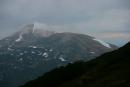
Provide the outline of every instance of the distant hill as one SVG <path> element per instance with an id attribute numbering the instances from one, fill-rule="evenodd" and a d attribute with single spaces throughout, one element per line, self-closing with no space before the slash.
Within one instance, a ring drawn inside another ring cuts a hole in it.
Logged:
<path id="1" fill-rule="evenodd" d="M 61 67 L 45 74 L 37 79 L 31 81 L 27 83 L 23 86 L 20 87 L 130 87 L 130 43 L 129 43 L 122 47 L 117 50 L 107 53 L 103 54 L 102 56 L 98 57 L 95 59 L 88 62 L 84 62 L 80 61 L 73 64 L 69 64 L 69 65 L 65 67 Z"/>

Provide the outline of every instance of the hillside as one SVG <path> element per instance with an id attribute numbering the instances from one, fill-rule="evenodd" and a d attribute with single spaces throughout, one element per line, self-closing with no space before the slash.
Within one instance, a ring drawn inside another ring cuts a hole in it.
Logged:
<path id="1" fill-rule="evenodd" d="M 116 49 L 118 48 L 114 45 L 110 44 L 100 40 L 94 37 L 82 34 L 68 32 L 58 33 L 53 31 L 49 31 L 41 27 L 39 28 L 37 24 L 29 24 L 24 27 L 19 31 L 7 37 L 0 40 L 0 86 L 5 87 L 16 87 L 25 83 L 30 80 L 35 79 L 39 76 L 43 75 L 42 74 L 59 67 L 62 66 L 75 62 L 79 60 L 87 61 L 93 59 L 98 56 L 106 52 L 108 52 Z"/>
<path id="2" fill-rule="evenodd" d="M 129 76 L 130 70 L 130 43 L 129 43 L 124 46 L 120 48 L 117 50 L 107 53 L 106 53 L 99 57 L 95 59 L 88 62 L 82 62 L 80 61 L 73 64 L 69 64 L 68 66 L 59 68 L 45 74 L 37 79 L 34 80 L 27 83 L 23 86 L 20 87 L 130 87 L 130 74 Z"/>

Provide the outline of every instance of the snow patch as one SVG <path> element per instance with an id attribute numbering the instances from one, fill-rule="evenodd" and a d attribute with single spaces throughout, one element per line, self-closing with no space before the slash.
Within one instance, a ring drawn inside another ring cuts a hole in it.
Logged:
<path id="1" fill-rule="evenodd" d="M 42 56 L 44 56 L 46 59 L 48 57 L 48 53 L 44 52 Z"/>
<path id="2" fill-rule="evenodd" d="M 34 46 L 31 48 L 35 48 L 34 49 L 38 47 Z"/>
<path id="3" fill-rule="evenodd" d="M 96 52 L 89 52 L 93 54 Z"/>
<path id="4" fill-rule="evenodd" d="M 35 32 L 35 30 L 37 28 L 33 27 L 32 33 L 34 33 Z M 34 25 L 35 26 L 35 25 Z"/>
<path id="5" fill-rule="evenodd" d="M 30 46 L 28 47 L 36 49 L 38 47 L 34 46 Z"/>
<path id="6" fill-rule="evenodd" d="M 23 61 L 23 58 L 21 58 L 17 61 Z"/>
<path id="7" fill-rule="evenodd" d="M 30 53 L 35 54 L 35 52 L 33 51 Z"/>
<path id="8" fill-rule="evenodd" d="M 66 61 L 63 57 L 58 58 L 63 62 Z"/>
<path id="9" fill-rule="evenodd" d="M 35 22 L 34 25 L 33 31 L 34 33 L 35 29 L 43 29 L 43 28 L 47 29 L 49 26 L 48 25 L 43 23 Z"/>
<path id="10" fill-rule="evenodd" d="M 14 41 L 19 42 L 24 38 L 22 37 L 23 33 L 22 32 L 19 36 L 19 38 Z"/>
<path id="11" fill-rule="evenodd" d="M 15 54 L 10 54 L 13 55 Z"/>
<path id="12" fill-rule="evenodd" d="M 15 49 L 7 48 L 9 51 L 13 51 Z"/>
<path id="13" fill-rule="evenodd" d="M 111 46 L 107 43 L 101 40 L 94 38 L 93 40 L 97 41 L 104 46 L 108 48 L 111 48 Z"/>
<path id="14" fill-rule="evenodd" d="M 23 53 L 20 53 L 20 55 L 23 55 Z"/>

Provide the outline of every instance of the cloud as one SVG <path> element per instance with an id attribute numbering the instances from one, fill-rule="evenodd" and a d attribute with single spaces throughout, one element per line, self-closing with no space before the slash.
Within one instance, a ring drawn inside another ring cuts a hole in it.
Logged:
<path id="1" fill-rule="evenodd" d="M 71 16 L 71 17 L 76 15 L 77 16 L 81 16 L 85 15 L 90 16 L 96 13 L 96 12 L 103 11 L 108 9 L 120 7 L 120 3 L 117 1 L 121 1 L 119 0 L 79 0 L 81 1 L 77 0 L 10 0 L 12 1 L 8 0 L 4 0 L 6 1 L 3 1 L 3 3 L 1 3 L 3 7 L 2 8 L 4 13 L 7 14 L 8 14 L 13 17 L 20 16 L 30 19 L 33 18 L 38 18 L 38 16 L 42 17 L 53 16 L 53 17 L 57 16 L 66 17 Z"/>
<path id="2" fill-rule="evenodd" d="M 130 2 L 129 0 L 0 0 L 0 32 L 4 32 L 9 33 L 13 31 L 19 30 L 19 26 L 35 22 L 35 21 L 42 22 L 49 25 L 50 26 L 45 28 L 48 29 L 51 25 L 52 29 L 61 32 L 68 32 L 68 31 L 72 32 L 88 34 L 98 37 L 103 34 L 106 34 L 106 37 L 110 35 L 111 32 L 113 37 L 115 33 L 115 36 L 119 37 L 128 37 L 130 36 L 125 36 L 126 32 L 130 32 L 130 21 L 129 17 L 130 13 L 130 7 L 128 3 Z M 118 36 L 117 36 L 117 33 L 121 33 L 124 35 Z M 2 37 L 7 34 L 3 33 L 0 36 L 1 37 Z"/>
<path id="3" fill-rule="evenodd" d="M 128 25 L 129 20 L 130 10 L 114 9 L 106 11 L 105 11 L 95 15 L 94 17 L 89 20 L 84 22 L 84 21 L 78 24 L 77 23 L 77 27 L 81 28 L 79 29 L 83 29 L 85 30 L 86 28 L 86 31 L 95 32 L 95 33 L 100 32 L 117 32 L 115 31 L 119 32 L 120 30 L 120 32 L 124 31 L 128 31 L 129 30 L 130 32 L 130 30 L 126 28 Z"/>

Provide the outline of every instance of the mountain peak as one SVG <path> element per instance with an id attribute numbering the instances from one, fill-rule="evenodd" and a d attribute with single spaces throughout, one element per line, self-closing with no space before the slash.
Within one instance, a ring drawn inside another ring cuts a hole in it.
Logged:
<path id="1" fill-rule="evenodd" d="M 52 31 L 50 27 L 49 29 L 49 25 L 36 22 L 35 23 L 29 24 L 23 27 L 21 31 L 19 32 L 23 34 L 31 33 L 35 35 L 39 35 L 42 36 L 47 37 L 54 34 L 55 32 L 56 31 Z"/>
<path id="2" fill-rule="evenodd" d="M 43 23 L 35 22 L 33 24 L 33 28 L 36 29 L 43 29 L 49 27 L 49 25 Z"/>

